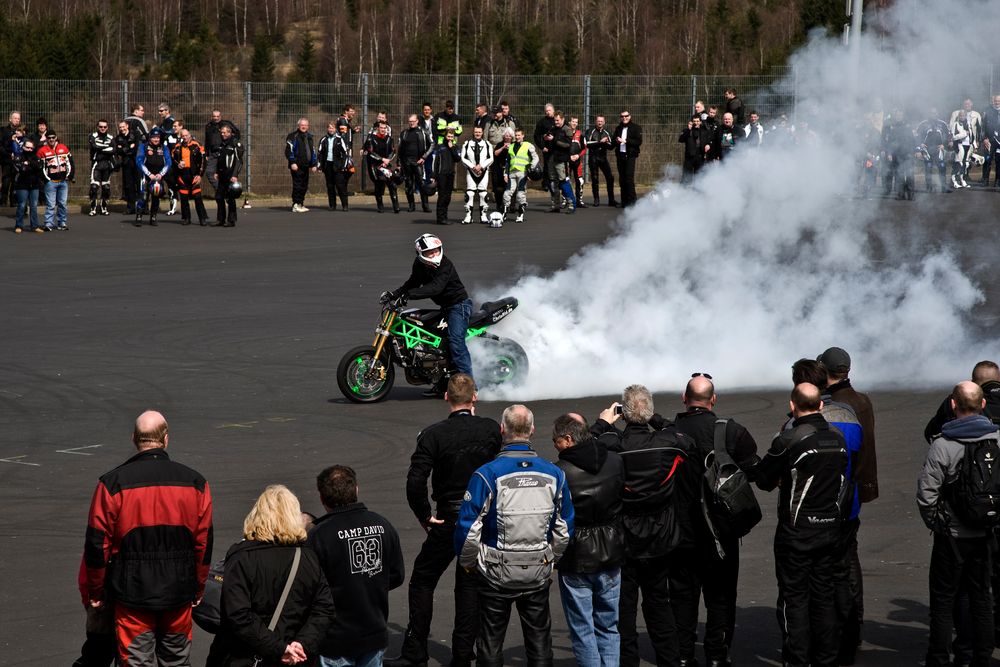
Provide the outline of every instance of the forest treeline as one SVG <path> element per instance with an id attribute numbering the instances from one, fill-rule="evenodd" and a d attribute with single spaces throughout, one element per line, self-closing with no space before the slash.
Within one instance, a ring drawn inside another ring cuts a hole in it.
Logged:
<path id="1" fill-rule="evenodd" d="M 784 63 L 789 53 L 817 27 L 839 33 L 845 20 L 843 0 L 433 0 L 99 0 L 0 0 L 0 78 L 39 79 L 167 79 L 172 80 L 337 81 L 354 72 L 389 73 L 454 73 L 457 62 L 462 73 L 505 74 L 635 74 L 654 75 L 700 73 L 757 74 Z M 892 0 L 866 2 L 866 13 L 878 9 Z"/>

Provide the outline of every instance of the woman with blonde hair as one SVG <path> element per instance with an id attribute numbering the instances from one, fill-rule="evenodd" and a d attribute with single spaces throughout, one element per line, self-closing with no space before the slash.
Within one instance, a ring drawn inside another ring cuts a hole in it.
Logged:
<path id="1" fill-rule="evenodd" d="M 271 485 L 264 490 L 245 519 L 242 541 L 232 547 L 226 557 L 222 596 L 221 626 L 227 656 L 223 663 L 228 667 L 265 667 L 306 663 L 319 655 L 319 646 L 334 615 L 333 600 L 323 571 L 314 552 L 303 544 L 306 537 L 298 499 L 284 485 Z"/>

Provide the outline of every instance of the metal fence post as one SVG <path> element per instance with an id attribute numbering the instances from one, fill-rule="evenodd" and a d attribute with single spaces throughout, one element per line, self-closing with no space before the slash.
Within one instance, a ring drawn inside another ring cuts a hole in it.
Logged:
<path id="1" fill-rule="evenodd" d="M 693 112 L 694 107 L 697 100 L 697 75 L 692 75 L 691 79 L 692 79 L 691 97 L 690 104 L 690 108 Z"/>
<path id="2" fill-rule="evenodd" d="M 583 113 L 582 131 L 586 133 L 588 127 L 590 116 L 591 86 L 591 75 L 588 74 L 583 77 L 584 90 Z M 585 181 L 589 179 L 589 159 L 583 163 L 583 177 Z"/>
<path id="3" fill-rule="evenodd" d="M 475 98 L 474 102 L 478 105 L 482 101 L 481 88 L 481 75 L 476 73 L 475 78 Z"/>
<path id="4" fill-rule="evenodd" d="M 250 208 L 249 199 L 249 195 L 252 185 L 252 148 L 253 142 L 252 119 L 252 83 L 248 81 L 244 83 L 245 89 L 245 131 L 246 139 L 245 146 L 246 156 L 245 160 L 246 164 L 245 187 L 244 193 L 245 195 L 244 208 Z"/>
<path id="5" fill-rule="evenodd" d="M 797 116 L 798 94 L 798 71 L 797 67 L 793 67 L 793 98 L 792 123 L 793 127 L 797 126 Z"/>
<path id="6" fill-rule="evenodd" d="M 362 74 L 362 124 L 363 132 L 369 127 L 368 122 L 369 79 L 367 71 Z M 361 191 L 364 192 L 367 184 L 366 171 L 363 160 L 358 160 L 361 165 Z"/>
<path id="7" fill-rule="evenodd" d="M 122 113 L 122 118 L 125 118 L 131 113 L 128 104 L 128 79 L 120 81 Z"/>

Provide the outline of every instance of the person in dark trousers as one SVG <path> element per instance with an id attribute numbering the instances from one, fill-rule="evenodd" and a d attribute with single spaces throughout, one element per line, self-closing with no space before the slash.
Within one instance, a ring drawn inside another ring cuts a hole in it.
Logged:
<path id="1" fill-rule="evenodd" d="M 504 410 L 501 422 L 503 446 L 498 456 L 475 471 L 470 480 L 459 514 L 454 535 L 454 547 L 461 566 L 476 571 L 481 580 L 479 592 L 480 624 L 476 650 L 478 667 L 500 667 L 504 664 L 503 647 L 512 607 L 516 606 L 521 622 L 527 665 L 551 665 L 553 661 L 549 588 L 553 565 L 559 561 L 573 534 L 574 517 L 573 506 L 562 469 L 537 455 L 529 440 L 534 432 L 534 416 L 525 405 L 513 405 Z"/>
<path id="2" fill-rule="evenodd" d="M 690 183 L 704 165 L 707 158 L 712 149 L 712 135 L 702 124 L 701 116 L 695 113 L 688 122 L 687 127 L 679 136 L 678 143 L 684 144 L 684 154 L 681 183 Z"/>
<path id="3" fill-rule="evenodd" d="M 343 126 L 343 133 L 334 121 L 327 125 L 327 133 L 320 139 L 317 150 L 319 169 L 323 171 L 328 198 L 328 206 L 331 211 L 337 210 L 337 202 L 339 197 L 343 210 L 348 211 L 347 180 L 350 176 L 350 171 L 353 167 L 353 162 L 350 158 L 351 152 L 345 135 L 351 130 L 349 125 Z"/>
<path id="4" fill-rule="evenodd" d="M 514 140 L 515 133 L 513 129 L 506 128 L 501 136 L 501 140 L 493 145 L 493 161 L 490 166 L 489 175 L 494 207 L 498 211 L 505 214 L 505 194 L 507 187 L 506 177 L 510 158 L 510 148 Z"/>
<path id="5" fill-rule="evenodd" d="M 422 187 L 424 164 L 434 149 L 435 144 L 432 137 L 420 123 L 417 114 L 411 114 L 408 118 L 408 127 L 399 135 L 398 153 L 398 161 L 404 180 L 404 189 L 408 205 L 408 212 L 415 212 L 415 192 L 418 192 L 423 212 L 430 212 L 427 196 Z"/>
<path id="6" fill-rule="evenodd" d="M 691 512 L 694 543 L 690 547 L 671 554 L 669 571 L 671 600 L 677 625 L 681 659 L 692 665 L 697 663 L 694 653 L 697 636 L 699 598 L 703 597 L 706 611 L 704 647 L 708 667 L 728 667 L 735 628 L 737 589 L 739 570 L 739 539 L 727 536 L 718 536 L 721 555 L 716 545 L 715 538 L 708 530 L 700 504 L 702 478 L 699 470 L 692 496 L 686 499 Z M 674 422 L 677 431 L 693 438 L 697 448 L 696 462 L 702 466 L 713 451 L 718 418 L 714 410 L 717 399 L 712 378 L 697 372 L 687 383 L 683 395 L 686 410 L 676 415 Z M 725 449 L 740 468 L 749 473 L 759 461 L 756 442 L 747 429 L 730 418 L 725 424 Z"/>
<path id="7" fill-rule="evenodd" d="M 242 171 L 244 155 L 242 143 L 237 140 L 230 125 L 222 125 L 221 132 L 223 140 L 217 164 L 218 186 L 215 193 L 215 198 L 217 209 L 217 221 L 214 226 L 219 227 L 234 227 L 237 221 L 237 207 L 236 198 L 242 193 L 237 191 L 237 185 Z"/>
<path id="8" fill-rule="evenodd" d="M 553 213 L 560 213 L 562 209 L 562 200 L 569 202 L 566 213 L 572 214 L 576 212 L 576 201 L 573 189 L 570 161 L 572 145 L 572 137 L 562 111 L 556 111 L 553 118 L 554 124 L 547 134 L 543 136 L 544 146 L 543 151 L 546 156 L 546 171 L 550 189 L 551 205 L 549 211 Z"/>
<path id="9" fill-rule="evenodd" d="M 192 220 L 190 203 L 193 199 L 199 224 L 205 227 L 208 223 L 208 219 L 202 196 L 202 185 L 204 181 L 205 157 L 200 145 L 191 135 L 190 131 L 185 128 L 179 131 L 178 141 L 173 150 L 172 157 L 175 183 L 178 189 L 181 207 L 181 225 L 190 225 Z"/>
<path id="10" fill-rule="evenodd" d="M 784 664 L 790 667 L 837 667 L 841 628 L 838 617 L 835 592 L 843 556 L 841 530 L 854 490 L 848 475 L 848 448 L 843 436 L 823 418 L 820 389 L 809 383 L 801 383 L 793 389 L 789 405 L 794 419 L 792 426 L 775 437 L 767 454 L 756 467 L 755 481 L 762 490 L 770 491 L 779 486 L 778 521 L 774 541 L 775 568 L 779 592 L 777 615 L 784 639 L 782 654 Z"/>
<path id="11" fill-rule="evenodd" d="M 623 498 L 623 518 L 627 555 L 623 566 L 619 626 L 621 641 L 621 666 L 636 667 L 639 663 L 638 633 L 636 623 L 641 593 L 643 615 L 658 665 L 678 665 L 680 660 L 674 612 L 670 602 L 668 560 L 676 539 L 674 498 L 673 491 L 676 486 L 676 473 L 686 471 L 685 459 L 694 449 L 694 442 L 687 436 L 661 427 L 670 425 L 655 414 L 652 395 L 644 385 L 631 385 L 623 391 L 621 403 L 614 403 L 602 413 L 590 430 L 610 450 L 620 454 L 624 463 L 626 492 Z M 626 424 L 621 432 L 612 425 L 621 417 Z"/>
<path id="12" fill-rule="evenodd" d="M 89 193 L 90 197 L 90 206 L 89 215 L 94 216 L 98 214 L 109 215 L 107 203 L 111 193 L 111 176 L 115 167 L 115 155 L 114 136 L 109 133 L 109 124 L 107 120 L 99 119 L 96 130 L 90 135 L 89 142 L 90 160 L 91 164 Z M 99 195 L 101 201 L 99 210 L 97 203 Z"/>
<path id="13" fill-rule="evenodd" d="M 359 499 L 359 487 L 356 472 L 348 466 L 334 465 L 323 470 L 317 477 L 317 486 L 322 504 L 327 513 L 317 520 L 307 539 L 307 545 L 315 551 L 331 589 L 336 615 L 320 645 L 321 665 L 353 665 L 357 667 L 379 667 L 388 643 L 387 621 L 389 608 L 388 592 L 402 585 L 406 573 L 397 531 L 386 518 L 369 510 Z"/>
<path id="14" fill-rule="evenodd" d="M 286 136 L 285 154 L 292 180 L 292 212 L 297 213 L 309 212 L 304 204 L 308 188 L 310 172 L 318 171 L 318 159 L 313 142 L 313 137 L 309 130 L 309 120 L 305 118 L 300 118 L 297 124 L 297 129 Z"/>
<path id="15" fill-rule="evenodd" d="M 614 179 L 608 155 L 609 150 L 613 150 L 614 142 L 606 124 L 605 116 L 599 114 L 595 119 L 595 125 L 585 133 L 585 142 L 588 152 L 588 163 L 591 181 L 593 198 L 593 205 L 596 207 L 600 205 L 600 176 L 603 175 L 607 192 L 607 204 L 612 207 L 618 206 L 614 196 Z"/>
<path id="16" fill-rule="evenodd" d="M 149 222 L 151 226 L 158 226 L 157 218 L 160 208 L 160 199 L 166 195 L 166 185 L 164 178 L 170 172 L 172 165 L 172 160 L 170 152 L 163 142 L 163 136 L 161 130 L 155 126 L 149 133 L 145 143 L 140 144 L 137 150 L 136 164 L 142 180 L 136 205 L 136 215 L 133 225 L 137 227 L 141 226 L 144 211 L 149 213 Z"/>
<path id="17" fill-rule="evenodd" d="M 120 665 L 185 664 L 191 648 L 192 607 L 201 601 L 211 560 L 212 546 L 212 500 L 208 482 L 194 470 L 171 460 L 167 453 L 169 439 L 167 422 L 161 413 L 147 410 L 136 419 L 132 440 L 138 453 L 100 478 L 91 503 L 78 585 L 85 608 L 99 610 L 112 601 Z"/>
<path id="18" fill-rule="evenodd" d="M 950 402 L 955 419 L 946 423 L 930 446 L 917 484 L 917 503 L 922 519 L 934 535 L 929 574 L 930 602 L 930 630 L 925 664 L 929 667 L 945 667 L 952 665 L 949 650 L 955 620 L 953 614 L 956 598 L 961 590 L 968 594 L 972 645 L 971 667 L 985 667 L 990 664 L 994 643 L 994 621 L 990 586 L 992 550 L 995 539 L 988 529 L 970 524 L 968 520 L 956 511 L 949 488 L 958 480 L 961 463 L 976 445 L 1000 439 L 996 425 L 982 413 L 986 403 L 981 386 L 965 380 L 954 387 Z"/>
<path id="19" fill-rule="evenodd" d="M 500 426 L 495 420 L 474 415 L 478 398 L 474 379 L 459 372 L 450 378 L 445 396 L 451 411 L 448 418 L 425 429 L 418 435 L 416 449 L 412 455 L 406 483 L 408 504 L 427 535 L 413 566 L 409 584 L 409 619 L 400 655 L 383 662 L 386 667 L 411 667 L 428 664 L 427 642 L 431 626 L 434 592 L 439 580 L 455 558 L 453 538 L 459 508 L 473 471 L 497 457 L 501 446 Z M 472 665 L 475 655 L 474 649 L 478 626 L 478 587 L 475 577 L 456 563 L 454 592 L 455 606 L 451 666 L 459 667 Z M 432 483 L 431 497 L 435 504 L 433 510 L 427 498 L 427 479 Z"/>
<path id="20" fill-rule="evenodd" d="M 12 141 L 16 130 L 21 124 L 21 113 L 15 110 L 9 114 L 9 123 L 0 130 L 0 180 L 0 207 L 16 204 L 14 196 L 14 181 Z M 41 145 L 34 142 L 35 147 Z"/>
<path id="21" fill-rule="evenodd" d="M 369 175 L 374 185 L 374 193 L 378 212 L 383 213 L 383 193 L 388 189 L 393 212 L 398 214 L 400 210 L 396 185 L 391 168 L 391 163 L 396 157 L 394 142 L 386 122 L 379 121 L 374 131 L 370 133 L 365 143 L 364 152 Z"/>
<path id="22" fill-rule="evenodd" d="M 985 110 L 982 120 L 984 160 L 980 185 L 984 187 L 989 186 L 991 167 L 996 160 L 1000 151 L 1000 94 L 993 96 L 991 106 Z M 997 164 L 994 179 L 994 187 L 1000 186 L 1000 164 Z"/>
<path id="23" fill-rule="evenodd" d="M 455 142 L 455 134 L 449 129 L 445 135 L 443 142 L 436 147 L 431 155 L 430 166 L 428 170 L 437 187 L 436 220 L 438 224 L 448 225 L 448 210 L 453 192 L 457 166 L 461 160 L 458 147 Z"/>
<path id="24" fill-rule="evenodd" d="M 394 300 L 404 295 L 408 299 L 429 298 L 442 309 L 442 315 L 447 319 L 449 350 L 454 372 L 472 375 L 471 358 L 465 340 L 472 309 L 472 303 L 452 261 L 444 255 L 442 241 L 436 235 L 424 234 L 416 239 L 415 246 L 417 257 L 413 263 L 410 276 L 399 288 L 385 294 Z M 443 394 L 442 389 L 434 387 L 427 391 L 424 395 L 438 397 Z"/>
<path id="25" fill-rule="evenodd" d="M 543 176 L 541 182 L 542 189 L 547 192 L 550 192 L 550 185 L 548 177 L 549 172 L 548 167 L 551 155 L 545 148 L 546 143 L 545 136 L 550 134 L 555 125 L 555 106 L 551 103 L 544 104 L 544 114 L 536 123 L 533 134 L 533 145 L 537 147 L 541 154 Z"/>
<path id="26" fill-rule="evenodd" d="M 221 109 L 212 109 L 210 121 L 205 125 L 203 150 L 206 159 L 204 179 L 212 184 L 213 188 L 217 188 L 217 165 L 223 142 L 221 130 L 223 125 L 228 125 L 236 139 L 240 141 L 240 132 L 231 121 L 223 119 Z"/>
<path id="27" fill-rule="evenodd" d="M 642 138 L 642 128 L 637 124 L 632 122 L 630 111 L 624 109 L 620 115 L 620 122 L 614 133 L 614 147 L 619 178 L 620 200 L 623 207 L 631 206 L 636 203 L 635 177 L 636 161 L 641 152 Z"/>
<path id="28" fill-rule="evenodd" d="M 122 179 L 122 195 L 126 202 L 126 214 L 135 214 L 135 205 L 138 189 L 138 170 L 136 164 L 136 157 L 139 141 L 130 128 L 129 123 L 121 120 L 118 125 L 118 133 L 114 136 L 115 159 L 121 171 Z"/>
<path id="29" fill-rule="evenodd" d="M 560 594 L 577 664 L 583 666 L 618 664 L 620 649 L 618 624 L 621 583 L 621 566 L 625 556 L 625 542 L 621 516 L 625 480 L 624 465 L 621 458 L 591 436 L 585 420 L 579 414 L 569 413 L 556 418 L 553 428 L 553 443 L 558 452 L 557 466 L 563 470 L 574 506 L 574 534 L 566 551 L 558 564 Z"/>
<path id="30" fill-rule="evenodd" d="M 325 575 L 316 553 L 303 545 L 307 536 L 298 499 L 283 485 L 273 485 L 266 488 L 244 520 L 242 540 L 231 547 L 226 555 L 221 598 L 221 629 L 212 650 L 224 649 L 226 667 L 268 667 L 312 661 L 319 655 L 320 644 L 337 613 Z M 296 572 L 279 613 L 277 625 L 271 631 L 269 624 L 282 599 L 293 566 Z"/>

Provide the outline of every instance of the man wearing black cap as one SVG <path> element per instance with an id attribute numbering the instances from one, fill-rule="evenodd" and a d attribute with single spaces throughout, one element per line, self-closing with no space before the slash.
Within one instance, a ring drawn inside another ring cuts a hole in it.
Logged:
<path id="1" fill-rule="evenodd" d="M 817 358 L 825 367 L 827 372 L 827 386 L 824 393 L 832 403 L 843 403 L 850 406 L 861 426 L 861 447 L 857 454 L 854 476 L 858 499 L 863 504 L 878 498 L 877 470 L 874 431 L 874 414 L 872 404 L 868 396 L 855 390 L 848 379 L 851 363 L 850 355 L 840 347 L 830 347 Z M 845 602 L 849 608 L 846 623 L 853 627 L 844 627 L 841 649 L 841 658 L 852 655 L 861 642 L 864 612 L 862 571 L 858 555 L 857 535 L 860 519 L 845 522 L 843 531 L 847 582 L 850 592 L 850 602 Z M 844 660 L 841 664 L 851 664 L 854 660 Z M 846 646 L 850 641 L 856 646 Z"/>

